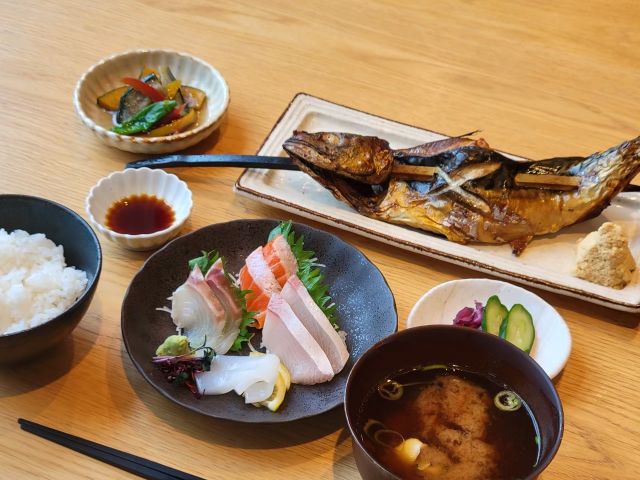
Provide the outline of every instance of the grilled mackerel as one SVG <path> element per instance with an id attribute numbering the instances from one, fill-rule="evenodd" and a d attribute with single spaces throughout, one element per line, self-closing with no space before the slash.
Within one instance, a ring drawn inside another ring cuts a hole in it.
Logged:
<path id="1" fill-rule="evenodd" d="M 284 149 L 299 167 L 332 192 L 336 198 L 349 204 L 359 212 L 367 216 L 440 234 L 457 243 L 478 242 L 496 244 L 510 243 L 516 255 L 520 254 L 534 236 L 554 233 L 565 227 L 597 216 L 640 170 L 640 137 L 587 157 L 555 158 L 537 161 L 515 161 L 491 149 L 484 140 L 459 137 L 434 142 L 407 149 L 393 150 L 386 141 L 378 138 L 345 133 L 318 132 L 312 133 L 298 131 L 283 144 Z M 544 176 L 537 187 L 516 185 L 517 174 L 571 176 L 580 179 L 576 190 L 566 191 L 544 187 Z M 394 177 L 392 170 L 394 163 L 435 167 L 435 174 L 431 180 L 413 181 Z"/>

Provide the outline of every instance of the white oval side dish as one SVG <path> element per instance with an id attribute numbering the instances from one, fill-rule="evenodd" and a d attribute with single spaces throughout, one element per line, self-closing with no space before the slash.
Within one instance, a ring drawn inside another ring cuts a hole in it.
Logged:
<path id="1" fill-rule="evenodd" d="M 91 223 L 105 237 L 127 249 L 139 251 L 150 250 L 159 247 L 176 236 L 189 216 L 193 205 L 192 194 L 186 183 L 173 174 L 169 174 L 162 170 L 154 170 L 147 168 L 140 168 L 115 172 L 101 179 L 90 191 L 85 202 L 85 207 Z M 113 203 L 131 195 L 142 194 L 154 195 L 163 200 L 173 209 L 175 216 L 173 223 L 168 228 L 154 233 L 133 235 L 118 233 L 108 228 L 105 224 L 106 213 Z"/>
<path id="2" fill-rule="evenodd" d="M 169 153 L 184 149 L 201 141 L 218 128 L 229 103 L 229 87 L 220 72 L 202 60 L 187 54 L 166 50 L 133 50 L 103 59 L 89 69 L 78 81 L 74 93 L 74 106 L 82 121 L 106 144 L 119 149 L 136 153 L 153 154 Z M 97 105 L 97 97 L 123 84 L 121 78 L 128 76 L 136 76 L 145 65 L 154 68 L 168 66 L 176 77 L 186 85 L 192 86 L 204 91 L 208 97 L 198 126 L 173 135 L 159 137 L 133 136 L 121 135 L 111 131 L 112 126 L 112 116 Z"/>
<path id="3" fill-rule="evenodd" d="M 446 282 L 433 288 L 420 298 L 411 311 L 407 320 L 407 328 L 434 324 L 453 325 L 453 320 L 458 312 L 465 307 L 474 307 L 474 300 L 485 304 L 491 295 L 498 295 L 502 303 L 508 308 L 517 303 L 522 304 L 532 316 L 535 328 L 535 339 L 530 355 L 546 372 L 552 378 L 559 374 L 567 362 L 571 349 L 572 341 L 569 329 L 564 320 L 554 308 L 540 297 L 520 287 L 502 281 L 486 279 L 464 279 Z"/>

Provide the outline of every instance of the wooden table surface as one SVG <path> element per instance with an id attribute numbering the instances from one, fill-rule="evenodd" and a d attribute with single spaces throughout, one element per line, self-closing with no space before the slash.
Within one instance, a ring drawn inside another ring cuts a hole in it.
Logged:
<path id="1" fill-rule="evenodd" d="M 414 1 L 323 2 L 222 0 L 216 2 L 182 1 L 43 2 L 2 0 L 0 36 L 0 145 L 0 192 L 34 194 L 63 203 L 84 216 L 84 197 L 97 180 L 137 157 L 105 146 L 76 118 L 71 97 L 77 78 L 101 57 L 134 48 L 169 48 L 190 53 L 215 64 L 230 84 L 231 104 L 221 131 L 190 151 L 254 153 L 292 97 L 301 91 L 393 119 L 454 135 L 476 129 L 495 147 L 533 158 L 588 154 L 638 135 L 640 103 L 640 4 L 633 1 L 478 2 Z M 120 331 L 120 305 L 128 284 L 149 254 L 128 252 L 103 239 L 104 265 L 97 291 L 88 313 L 68 340 L 42 358 L 16 367 L 0 369 L 0 478 L 132 478 L 128 474 L 20 431 L 15 419 L 23 417 L 209 478 L 358 478 L 341 409 L 296 424 L 263 427 L 215 421 L 184 410 L 159 395 L 135 370 L 124 348 Z M 638 317 L 545 292 L 536 292 L 559 310 L 573 334 L 573 351 L 566 369 L 556 383 L 565 411 L 565 436 L 558 454 L 543 479 L 640 479 L 640 385 Z M 475 272 L 396 249 L 341 231 L 328 229 L 365 252 L 385 275 L 395 295 L 402 329 L 410 308 L 426 290 L 446 280 L 479 276 Z M 290 216 L 232 193 L 239 169 L 173 169 L 193 190 L 195 206 L 186 231 L 230 219 Z"/>

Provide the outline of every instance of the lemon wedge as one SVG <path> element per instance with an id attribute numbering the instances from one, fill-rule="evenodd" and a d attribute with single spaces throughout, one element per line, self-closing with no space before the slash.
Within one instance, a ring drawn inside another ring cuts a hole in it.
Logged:
<path id="1" fill-rule="evenodd" d="M 278 410 L 283 401 L 285 397 L 286 392 L 286 388 L 284 380 L 281 375 L 279 375 L 274 387 L 274 390 L 271 396 L 266 400 L 260 403 L 261 406 L 266 406 L 269 410 L 274 412 Z"/>
<path id="2" fill-rule="evenodd" d="M 261 402 L 253 404 L 256 406 L 266 406 L 269 410 L 274 412 L 278 410 L 284 400 L 286 393 L 289 389 L 291 384 L 291 374 L 281 361 L 280 361 L 278 372 L 278 376 L 274 386 L 273 392 L 269 398 Z M 249 356 L 259 356 L 264 354 L 260 352 L 250 352 Z"/>
<path id="3" fill-rule="evenodd" d="M 291 385 L 291 377 L 290 373 L 284 364 L 281 362 L 279 366 L 279 377 L 283 377 L 282 378 L 287 391 L 289 389 Z"/>

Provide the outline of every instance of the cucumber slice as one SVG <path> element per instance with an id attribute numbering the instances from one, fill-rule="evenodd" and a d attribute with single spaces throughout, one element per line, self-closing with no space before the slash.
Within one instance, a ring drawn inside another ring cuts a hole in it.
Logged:
<path id="1" fill-rule="evenodd" d="M 501 336 L 525 352 L 529 353 L 535 340 L 535 329 L 532 317 L 528 311 L 520 304 L 514 304 L 510 310 L 506 319 L 501 327 Z M 504 331 L 504 337 L 502 334 Z"/>
<path id="2" fill-rule="evenodd" d="M 498 336 L 501 338 L 505 339 L 506 337 L 506 330 L 507 322 L 508 312 L 507 312 L 500 326 Z"/>
<path id="3" fill-rule="evenodd" d="M 500 334 L 500 328 L 508 314 L 508 310 L 500 301 L 497 295 L 495 295 L 489 298 L 484 308 L 482 322 L 481 326 L 483 331 L 496 335 Z"/>

